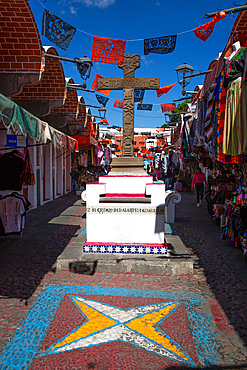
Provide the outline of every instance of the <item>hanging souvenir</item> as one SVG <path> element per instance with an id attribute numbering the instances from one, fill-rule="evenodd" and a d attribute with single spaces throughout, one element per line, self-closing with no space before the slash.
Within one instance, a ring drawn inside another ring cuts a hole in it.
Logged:
<path id="1" fill-rule="evenodd" d="M 59 47 L 64 50 L 68 50 L 67 49 L 76 31 L 76 28 L 75 28 L 64 21 L 46 9 L 44 9 L 42 24 L 42 29 L 41 34 L 46 37 L 53 43 Z"/>
<path id="2" fill-rule="evenodd" d="M 144 39 L 144 55 L 148 55 L 150 53 L 165 54 L 170 53 L 174 51 L 176 45 L 177 35 L 174 35 L 170 36 L 158 37 L 156 38 Z"/>
<path id="3" fill-rule="evenodd" d="M 109 95 L 111 91 L 112 90 L 99 90 L 98 87 L 98 79 L 101 78 L 105 78 L 103 77 L 98 74 L 96 74 L 96 75 L 93 82 L 91 86 L 91 90 L 92 89 L 101 93 L 105 95 L 109 96 Z"/>
<path id="4" fill-rule="evenodd" d="M 151 104 L 140 104 L 140 102 L 137 106 L 137 110 L 143 110 L 152 111 L 152 109 L 153 105 Z"/>
<path id="5" fill-rule="evenodd" d="M 101 105 L 105 107 L 107 103 L 109 100 L 109 98 L 96 94 L 95 93 L 96 98 Z"/>
<path id="6" fill-rule="evenodd" d="M 123 101 L 117 100 L 116 100 L 113 107 L 120 108 L 122 109 L 123 107 Z"/>
<path id="7" fill-rule="evenodd" d="M 211 21 L 195 29 L 193 29 L 193 31 L 198 38 L 204 41 L 206 41 L 211 34 L 212 34 L 215 24 L 219 21 L 227 16 L 225 12 L 224 11 L 220 11 L 215 15 Z"/>
<path id="8" fill-rule="evenodd" d="M 176 83 L 169 85 L 162 87 L 160 87 L 157 91 L 156 89 L 157 95 L 157 97 L 159 97 L 163 95 L 165 93 L 169 92 L 169 91 Z"/>
<path id="9" fill-rule="evenodd" d="M 126 41 L 99 37 L 93 36 L 93 42 L 91 60 L 95 62 L 104 63 L 115 64 L 120 65 L 123 61 L 126 43 Z"/>
<path id="10" fill-rule="evenodd" d="M 144 96 L 145 90 L 135 90 L 134 93 L 134 102 L 138 102 L 142 103 Z"/>
<path id="11" fill-rule="evenodd" d="M 161 104 L 161 107 L 162 113 L 171 111 L 176 110 L 176 104 L 174 103 L 169 103 L 165 104 Z"/>

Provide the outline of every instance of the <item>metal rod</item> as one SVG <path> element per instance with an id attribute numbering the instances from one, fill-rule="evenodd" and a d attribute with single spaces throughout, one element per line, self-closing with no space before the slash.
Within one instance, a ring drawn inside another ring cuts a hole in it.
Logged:
<path id="1" fill-rule="evenodd" d="M 173 101 L 175 102 L 184 100 L 188 99 L 188 100 L 193 98 L 189 96 L 186 97 L 185 97 L 178 99 L 174 99 Z"/>
<path id="2" fill-rule="evenodd" d="M 79 104 L 84 106 L 96 108 L 100 108 L 102 107 L 98 106 L 86 104 L 79 102 Z"/>
<path id="3" fill-rule="evenodd" d="M 89 62 L 88 57 L 87 60 L 83 61 L 82 58 L 78 59 L 79 60 L 64 57 L 58 56 L 47 54 L 45 52 L 45 56 L 57 59 L 66 61 L 80 64 L 84 63 Z M 91 60 L 90 62 L 92 63 Z"/>
<path id="4" fill-rule="evenodd" d="M 247 5 L 243 5 L 245 6 L 234 7 L 236 8 L 224 9 L 220 11 L 224 11 L 226 14 L 233 13 L 241 11 L 247 10 Z M 206 18 L 211 18 L 215 16 L 220 10 L 218 10 L 217 12 L 207 13 L 205 14 Z"/>
<path id="5" fill-rule="evenodd" d="M 186 75 L 182 78 L 185 79 L 198 76 L 212 72 L 212 70 L 205 70 L 207 71 L 197 72 L 199 73 L 194 73 L 187 75 Z"/>
<path id="6" fill-rule="evenodd" d="M 73 85 L 67 84 L 68 89 L 69 88 L 72 88 L 78 90 L 82 90 L 83 91 L 95 93 L 95 90 L 93 90 L 81 87 L 77 86 L 79 87 Z"/>

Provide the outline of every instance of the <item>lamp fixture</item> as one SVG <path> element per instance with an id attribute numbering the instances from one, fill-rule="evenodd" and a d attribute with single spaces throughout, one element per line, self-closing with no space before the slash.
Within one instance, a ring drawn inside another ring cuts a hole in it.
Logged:
<path id="1" fill-rule="evenodd" d="M 177 72 L 177 76 L 178 82 L 182 87 L 182 95 L 190 94 L 194 94 L 196 92 L 187 92 L 185 91 L 185 87 L 191 82 L 191 78 L 194 77 L 209 73 L 213 70 L 209 70 L 196 73 L 192 73 L 194 70 L 194 68 L 186 63 L 184 63 L 176 68 L 175 71 Z M 189 79 L 188 80 L 188 81 L 185 80 Z"/>
<path id="2" fill-rule="evenodd" d="M 77 64 L 77 68 L 79 72 L 81 77 L 83 80 L 83 84 L 78 86 L 82 86 L 82 89 L 80 90 L 84 90 L 87 88 L 86 81 L 90 76 L 92 66 L 93 66 L 92 60 L 85 56 L 80 58 L 75 57 L 74 59 L 58 56 L 45 53 L 45 57 L 48 57 L 65 61 L 75 63 Z"/>
<path id="3" fill-rule="evenodd" d="M 86 104 L 79 102 L 79 104 L 84 106 L 89 107 L 98 108 L 99 116 L 91 115 L 88 114 L 88 116 L 91 116 L 102 119 L 103 120 L 105 119 L 106 113 L 106 108 L 93 105 Z"/>

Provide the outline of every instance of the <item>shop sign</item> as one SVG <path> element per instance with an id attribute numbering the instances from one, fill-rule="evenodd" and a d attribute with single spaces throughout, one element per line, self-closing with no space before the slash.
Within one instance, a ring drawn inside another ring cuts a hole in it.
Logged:
<path id="1" fill-rule="evenodd" d="M 27 137 L 26 137 L 22 135 L 17 135 L 7 134 L 7 136 L 6 145 L 10 147 L 26 147 L 27 145 Z"/>

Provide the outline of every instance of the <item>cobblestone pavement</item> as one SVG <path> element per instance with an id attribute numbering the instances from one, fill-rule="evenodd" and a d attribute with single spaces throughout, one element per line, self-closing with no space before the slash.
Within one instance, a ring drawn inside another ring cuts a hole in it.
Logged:
<path id="1" fill-rule="evenodd" d="M 121 273 L 95 273 L 91 275 L 78 274 L 67 271 L 55 272 L 55 260 L 64 248 L 85 226 L 85 206 L 81 206 L 71 215 L 61 227 L 0 285 L 0 350 L 2 354 L 0 359 L 1 369 L 91 369 L 102 370 L 143 369 L 166 370 L 201 368 L 208 369 L 247 369 L 247 353 L 246 348 L 247 326 L 246 285 L 238 277 L 211 241 L 198 230 L 181 206 L 177 208 L 176 230 L 184 243 L 195 257 L 195 274 L 174 276 Z"/>

